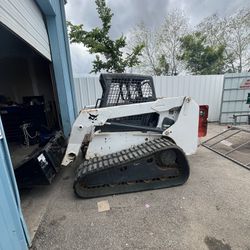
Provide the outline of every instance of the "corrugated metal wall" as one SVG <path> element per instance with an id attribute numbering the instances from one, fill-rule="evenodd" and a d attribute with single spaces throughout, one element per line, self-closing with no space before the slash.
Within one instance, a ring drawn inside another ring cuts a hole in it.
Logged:
<path id="1" fill-rule="evenodd" d="M 6 26 L 38 51 L 47 58 L 51 61 L 50 49 L 47 31 L 44 23 L 42 14 L 34 0 L 27 0 L 23 1 L 17 0 L 0 0 L 0 21 Z"/>
<path id="2" fill-rule="evenodd" d="M 189 75 L 191 76 L 180 76 L 168 77 L 164 76 L 154 77 L 156 92 L 158 97 L 162 97 L 187 96 L 191 96 L 199 105 L 204 104 L 209 105 L 209 121 L 218 121 L 219 119 L 220 102 L 222 93 L 223 79 L 223 75 L 209 75 L 195 76 Z"/>
<path id="3" fill-rule="evenodd" d="M 220 123 L 232 123 L 233 121 L 233 115 L 238 115 L 249 114 L 250 112 L 249 104 L 246 104 L 247 96 L 249 92 L 250 94 L 250 89 L 246 89 L 240 88 L 240 85 L 250 79 L 250 73 L 237 73 L 233 74 L 226 74 L 224 80 L 223 92 L 222 97 L 221 106 Z M 241 117 L 237 118 L 238 123 L 243 123 L 247 122 L 247 117 L 245 116 L 246 117 Z"/>
<path id="4" fill-rule="evenodd" d="M 100 85 L 99 81 L 99 77 L 91 76 L 85 76 L 83 77 L 74 77 L 74 88 L 75 92 L 76 104 L 77 112 L 78 112 L 83 108 L 86 106 L 94 106 L 96 102 L 97 99 L 101 97 L 102 93 L 101 85 Z"/>
<path id="5" fill-rule="evenodd" d="M 187 95 L 192 97 L 200 104 L 209 104 L 209 121 L 219 121 L 220 111 L 221 99 L 223 84 L 223 75 L 204 75 L 202 76 L 155 76 L 154 81 L 157 97 L 168 97 L 183 96 Z M 95 105 L 97 99 L 101 97 L 102 91 L 99 81 L 99 77 L 95 76 L 79 76 L 74 78 L 74 84 L 76 103 L 77 113 L 82 108 L 86 106 L 91 106 Z"/>

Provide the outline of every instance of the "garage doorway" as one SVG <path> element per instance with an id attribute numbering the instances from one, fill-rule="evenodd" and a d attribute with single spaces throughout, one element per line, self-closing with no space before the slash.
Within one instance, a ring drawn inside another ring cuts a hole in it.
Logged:
<path id="1" fill-rule="evenodd" d="M 1 40 L 0 49 L 1 53 L 0 58 L 0 112 L 5 134 L 18 187 L 21 200 L 21 204 L 25 220 L 28 227 L 31 239 L 33 238 L 45 211 L 51 187 L 49 184 L 53 183 L 60 169 L 60 162 L 64 152 L 65 140 L 63 135 L 59 108 L 53 72 L 52 63 L 33 48 L 3 25 L 0 25 L 0 32 Z"/>

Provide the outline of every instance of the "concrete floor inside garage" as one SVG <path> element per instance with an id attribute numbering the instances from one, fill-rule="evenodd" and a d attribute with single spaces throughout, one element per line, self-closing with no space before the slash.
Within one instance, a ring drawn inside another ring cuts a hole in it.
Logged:
<path id="1" fill-rule="evenodd" d="M 72 188 L 74 176 L 74 168 L 64 168 L 52 185 L 38 192 L 40 199 L 39 204 L 32 204 L 30 198 L 23 203 L 24 214 L 27 214 L 29 207 L 45 205 L 43 211 L 39 212 L 33 209 L 33 214 L 28 215 L 39 219 L 39 229 L 34 229 L 32 233 L 36 232 L 32 248 L 33 250 L 48 249 L 211 249 L 243 249 L 250 250 L 250 172 L 230 161 L 203 147 L 199 147 L 197 153 L 189 158 L 191 169 L 191 174 L 187 183 L 180 187 L 105 197 L 85 200 L 81 200 L 74 195 Z M 108 200 L 110 207 L 110 211 L 104 212 L 98 212 L 97 201 Z M 226 128 L 215 124 L 210 124 L 207 138 L 212 136 Z"/>

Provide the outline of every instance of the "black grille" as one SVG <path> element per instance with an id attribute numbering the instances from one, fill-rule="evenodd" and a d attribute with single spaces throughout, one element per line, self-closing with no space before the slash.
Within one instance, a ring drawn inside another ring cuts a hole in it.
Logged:
<path id="1" fill-rule="evenodd" d="M 151 100 L 152 102 L 153 98 L 153 93 L 149 80 L 137 79 L 139 80 L 121 79 L 112 79 L 112 81 L 109 88 L 109 92 L 107 98 L 107 106 L 114 106 L 118 105 L 135 103 L 139 103 Z"/>
<path id="2" fill-rule="evenodd" d="M 152 101 L 156 100 L 156 97 L 154 89 L 152 77 L 148 76 L 144 76 L 127 74 L 103 74 L 100 76 L 100 80 L 103 90 L 103 95 L 102 95 L 100 107 L 114 106 Z"/>

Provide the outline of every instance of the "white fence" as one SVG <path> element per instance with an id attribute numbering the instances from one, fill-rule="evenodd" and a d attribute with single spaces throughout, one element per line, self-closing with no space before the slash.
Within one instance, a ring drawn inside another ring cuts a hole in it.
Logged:
<path id="1" fill-rule="evenodd" d="M 220 113 L 220 109 L 223 85 L 224 75 L 203 75 L 201 76 L 157 76 L 153 77 L 157 97 L 167 97 L 184 96 L 188 95 L 195 99 L 198 104 L 205 104 L 209 105 L 209 121 L 219 121 Z M 81 109 L 86 106 L 91 106 L 95 105 L 97 99 L 101 97 L 102 91 L 101 86 L 99 82 L 99 77 L 95 76 L 86 76 L 82 77 L 74 77 L 74 84 L 77 112 Z"/>

